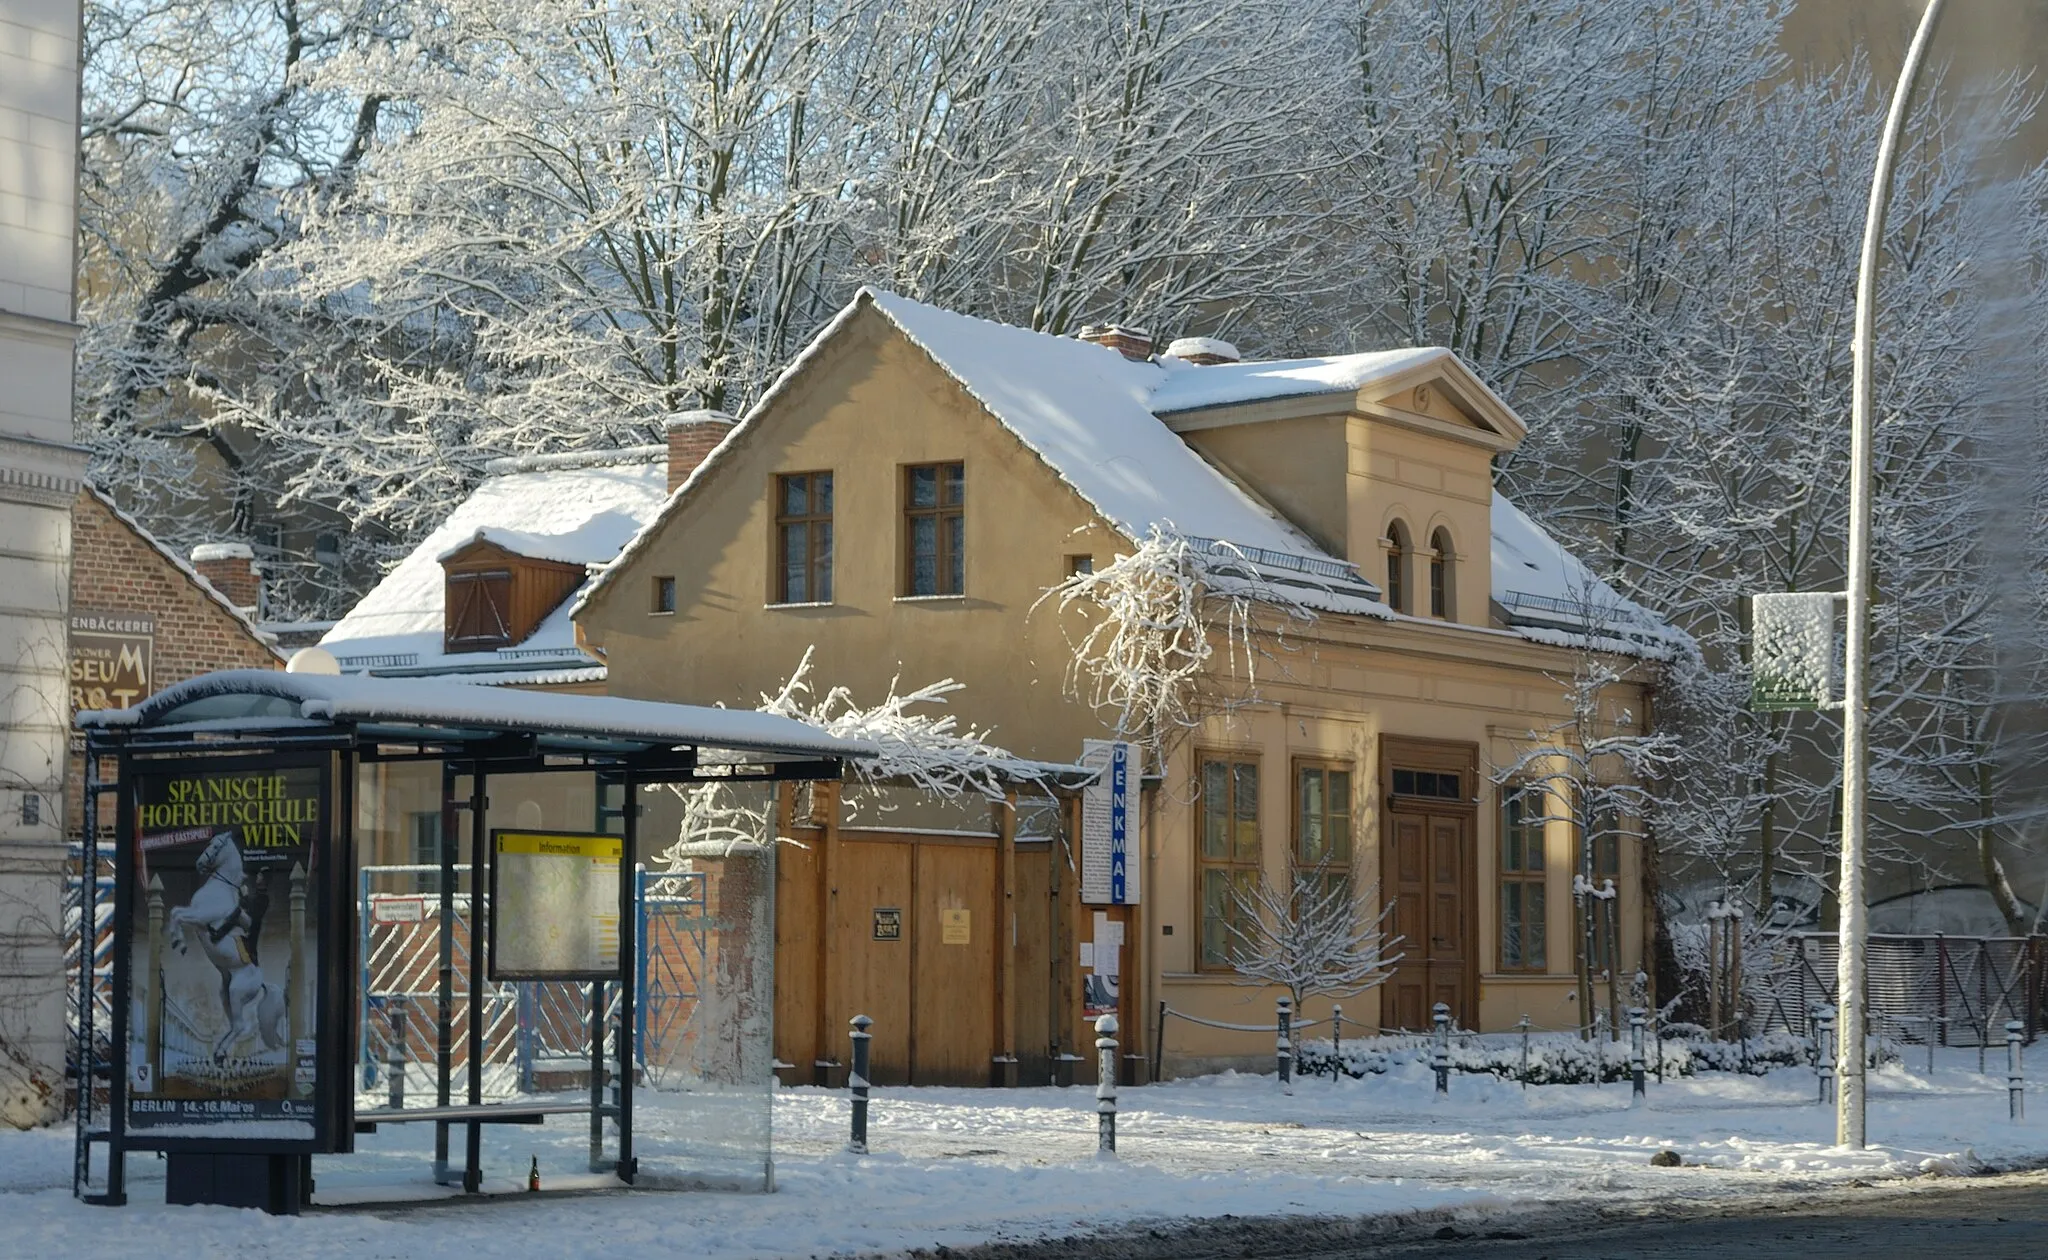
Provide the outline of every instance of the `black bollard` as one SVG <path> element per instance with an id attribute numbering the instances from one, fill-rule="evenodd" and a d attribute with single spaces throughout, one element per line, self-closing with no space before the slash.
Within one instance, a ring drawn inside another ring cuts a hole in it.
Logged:
<path id="1" fill-rule="evenodd" d="M 856 1015 L 851 1021 L 852 1056 L 848 1083 L 852 1098 L 851 1137 L 848 1148 L 852 1153 L 863 1154 L 868 1152 L 867 1129 L 870 1084 L 869 1079 L 871 1034 L 867 1031 L 874 1022 L 866 1015 Z"/>

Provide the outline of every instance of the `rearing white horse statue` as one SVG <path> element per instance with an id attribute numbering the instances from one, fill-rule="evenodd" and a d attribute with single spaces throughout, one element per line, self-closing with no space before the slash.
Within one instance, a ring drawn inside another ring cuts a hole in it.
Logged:
<path id="1" fill-rule="evenodd" d="M 286 995 L 280 985 L 266 983 L 256 955 L 263 911 L 260 905 L 252 911 L 243 904 L 244 868 L 240 851 L 230 831 L 219 832 L 202 852 L 194 868 L 202 880 L 185 905 L 171 909 L 166 917 L 174 946 L 182 953 L 194 943 L 220 973 L 225 1029 L 212 1048 L 215 1062 L 227 1059 L 229 1051 L 253 1035 L 260 1035 L 265 1048 L 282 1048 L 287 1038 Z"/>

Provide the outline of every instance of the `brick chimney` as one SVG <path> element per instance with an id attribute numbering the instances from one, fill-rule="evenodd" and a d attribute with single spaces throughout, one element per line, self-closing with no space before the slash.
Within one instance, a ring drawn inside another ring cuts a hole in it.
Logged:
<path id="1" fill-rule="evenodd" d="M 1151 334 L 1142 328 L 1113 324 L 1103 325 L 1085 325 L 1078 334 L 1080 339 L 1113 348 L 1128 359 L 1141 362 L 1149 360 L 1153 351 L 1153 340 Z"/>
<path id="2" fill-rule="evenodd" d="M 1212 365 L 1241 362 L 1240 353 L 1232 343 L 1220 339 L 1204 337 L 1183 337 L 1175 340 L 1167 348 L 1166 355 L 1195 365 Z"/>
<path id="3" fill-rule="evenodd" d="M 668 467 L 667 483 L 669 492 L 673 493 L 703 461 L 731 429 L 736 421 L 729 414 L 714 410 L 693 410 L 675 413 L 667 419 Z"/>
<path id="4" fill-rule="evenodd" d="M 261 568 L 255 563 L 253 550 L 248 544 L 232 543 L 201 544 L 192 550 L 191 559 L 194 568 L 234 605 L 253 616 L 259 609 L 261 597 Z"/>

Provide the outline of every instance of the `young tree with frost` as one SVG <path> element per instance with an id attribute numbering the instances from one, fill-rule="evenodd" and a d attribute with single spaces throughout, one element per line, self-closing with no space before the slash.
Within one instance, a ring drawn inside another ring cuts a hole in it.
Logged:
<path id="1" fill-rule="evenodd" d="M 1398 903 L 1389 900 L 1375 916 L 1363 907 L 1379 905 L 1377 884 L 1360 893 L 1343 874 L 1333 871 L 1327 855 L 1315 866 L 1295 869 L 1286 887 L 1263 878 L 1250 889 L 1234 891 L 1236 918 L 1228 959 L 1236 974 L 1236 984 L 1285 990 L 1298 1015 L 1310 996 L 1348 999 L 1385 983 L 1404 956 L 1396 950 L 1402 942 L 1387 932 Z"/>

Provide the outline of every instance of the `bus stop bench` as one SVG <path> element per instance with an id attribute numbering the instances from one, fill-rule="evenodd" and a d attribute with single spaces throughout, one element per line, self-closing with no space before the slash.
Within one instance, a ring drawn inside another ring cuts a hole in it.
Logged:
<path id="1" fill-rule="evenodd" d="M 379 1124 L 434 1122 L 458 1123 L 541 1124 L 551 1115 L 588 1115 L 592 1109 L 588 1103 L 564 1104 L 496 1104 L 436 1106 L 398 1109 L 382 1108 L 355 1112 L 355 1131 L 359 1133 L 375 1133 Z M 603 1113 L 610 1114 L 614 1108 L 604 1106 Z"/>

